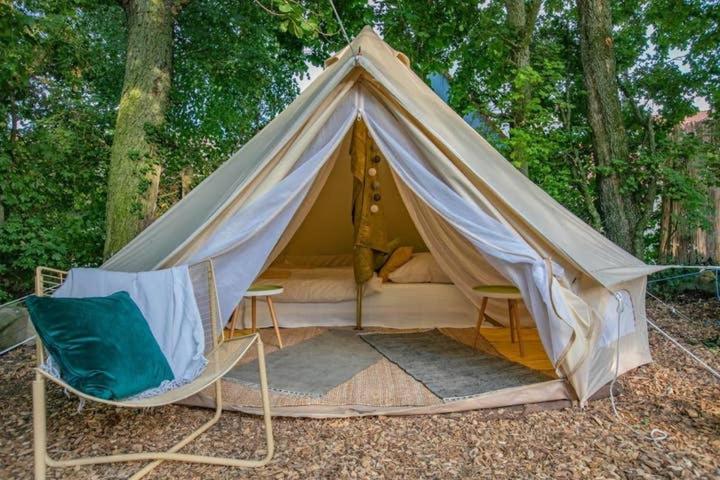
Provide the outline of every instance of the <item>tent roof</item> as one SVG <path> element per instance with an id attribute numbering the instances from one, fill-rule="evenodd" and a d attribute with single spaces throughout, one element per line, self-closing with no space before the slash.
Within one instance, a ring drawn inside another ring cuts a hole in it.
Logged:
<path id="1" fill-rule="evenodd" d="M 177 262 L 177 252 L 189 247 L 213 227 L 213 223 L 237 198 L 237 194 L 269 160 L 282 152 L 318 109 L 323 107 L 334 90 L 354 72 L 359 69 L 392 103 L 391 108 L 402 109 L 465 172 L 522 236 L 533 238 L 550 249 L 549 254 L 561 257 L 606 286 L 612 285 L 657 271 L 663 267 L 648 266 L 609 240 L 571 213 L 522 174 L 432 91 L 411 69 L 407 57 L 389 46 L 369 27 L 365 27 L 352 43 L 326 61 L 326 70 L 279 115 L 188 195 L 108 261 L 103 267 L 114 270 L 141 271 L 170 265 Z"/>

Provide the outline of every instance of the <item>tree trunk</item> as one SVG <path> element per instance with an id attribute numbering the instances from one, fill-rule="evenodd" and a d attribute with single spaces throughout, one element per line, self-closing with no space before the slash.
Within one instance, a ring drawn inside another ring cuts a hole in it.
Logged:
<path id="1" fill-rule="evenodd" d="M 120 249 L 154 219 L 161 170 L 155 149 L 148 141 L 146 131 L 148 125 L 158 127 L 164 122 L 171 82 L 173 14 L 171 2 L 167 0 L 126 0 L 122 2 L 127 15 L 128 29 L 128 44 L 123 89 L 119 105 L 111 154 L 108 189 L 105 254 L 106 258 Z"/>
<path id="2" fill-rule="evenodd" d="M 599 209 L 602 216 L 606 235 L 621 247 L 638 256 L 642 256 L 641 245 L 637 244 L 636 226 L 631 210 L 633 201 L 623 198 L 620 179 L 612 166 L 615 161 L 628 162 L 628 146 L 620 104 L 614 52 L 610 6 L 609 0 L 577 0 L 579 17 L 581 56 L 584 79 L 588 97 L 588 117 L 592 132 L 594 157 L 597 167 L 597 172 Z"/>
<path id="3" fill-rule="evenodd" d="M 180 173 L 181 177 L 181 192 L 180 199 L 184 198 L 190 193 L 192 186 L 192 179 L 194 174 L 193 167 L 189 166 L 182 169 Z"/>
<path id="4" fill-rule="evenodd" d="M 515 73 L 512 86 L 513 90 L 511 94 L 511 139 L 513 129 L 522 129 L 525 125 L 529 103 L 532 97 L 531 83 L 519 77 L 530 67 L 530 49 L 532 36 L 542 0 L 532 0 L 526 5 L 525 0 L 505 0 L 506 12 L 506 23 L 510 32 L 511 52 L 511 58 Z M 524 174 L 528 176 L 528 162 L 526 146 L 519 142 L 513 144 L 512 158 L 519 165 Z"/>
<path id="5" fill-rule="evenodd" d="M 663 195 L 662 199 L 660 227 L 659 250 L 659 263 L 664 264 L 672 263 L 673 255 L 674 257 L 672 244 L 675 230 L 675 223 L 673 220 L 673 201 Z"/>
<path id="6" fill-rule="evenodd" d="M 710 200 L 713 206 L 708 218 L 708 228 L 705 229 L 687 224 L 685 212 L 681 203 L 663 197 L 663 205 L 660 235 L 660 251 L 659 259 L 661 263 L 674 263 L 687 265 L 704 264 L 717 264 L 720 259 L 720 188 L 712 187 L 709 192 Z"/>
<path id="7" fill-rule="evenodd" d="M 709 260 L 716 265 L 720 262 L 720 188 L 716 187 L 711 187 L 710 193 L 714 209 L 711 214 L 711 225 L 707 235 L 708 239 L 707 243 Z"/>

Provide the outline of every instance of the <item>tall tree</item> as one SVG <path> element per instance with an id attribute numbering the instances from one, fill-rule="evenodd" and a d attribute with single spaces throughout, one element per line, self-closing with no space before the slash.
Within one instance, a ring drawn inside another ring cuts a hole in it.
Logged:
<path id="1" fill-rule="evenodd" d="M 146 136 L 148 127 L 159 127 L 164 123 L 171 83 L 173 32 L 174 17 L 181 4 L 168 0 L 120 0 L 126 14 L 128 32 L 126 62 L 122 94 L 119 104 L 110 162 L 106 224 L 105 256 L 109 256 L 130 241 L 154 216 L 161 170 L 155 149 Z"/>
<path id="2" fill-rule="evenodd" d="M 628 145 L 619 96 L 619 89 L 616 74 L 616 64 L 612 31 L 612 18 L 609 0 L 578 0 L 577 5 L 579 20 L 581 55 L 585 85 L 587 90 L 588 120 L 592 130 L 593 152 L 595 158 L 599 200 L 599 208 L 603 221 L 606 235 L 617 244 L 630 252 L 642 255 L 642 245 L 638 240 L 630 213 L 632 206 L 625 198 L 621 189 L 621 180 L 615 168 L 616 163 L 627 162 L 629 157 Z"/>
<path id="3" fill-rule="evenodd" d="M 514 75 L 512 82 L 511 105 L 511 157 L 527 177 L 529 173 L 529 163 L 526 138 L 522 131 L 525 123 L 532 94 L 533 73 L 530 61 L 532 37 L 539 12 L 542 4 L 542 0 L 505 0 L 506 20 L 509 32 L 509 42 Z"/>
<path id="4" fill-rule="evenodd" d="M 108 198 L 106 214 L 106 236 L 104 254 L 107 258 L 121 248 L 154 219 L 157 213 L 157 202 L 163 163 L 159 153 L 159 145 L 153 139 L 163 130 L 171 92 L 175 19 L 191 0 L 119 0 L 126 14 L 128 35 L 125 75 L 115 128 L 108 181 Z M 253 4 L 277 20 L 277 30 L 289 32 L 297 38 L 316 38 L 332 16 L 329 5 L 312 0 L 271 0 L 266 6 L 259 0 Z M 348 2 L 349 7 L 357 10 L 359 2 Z M 222 2 L 214 2 L 221 8 L 228 7 Z M 261 49 L 269 48 L 264 45 L 257 45 Z"/>

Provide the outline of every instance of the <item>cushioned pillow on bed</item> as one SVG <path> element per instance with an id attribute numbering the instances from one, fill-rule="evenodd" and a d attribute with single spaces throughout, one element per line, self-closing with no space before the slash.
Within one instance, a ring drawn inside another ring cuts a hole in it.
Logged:
<path id="1" fill-rule="evenodd" d="M 388 281 L 388 276 L 393 272 L 412 259 L 413 247 L 411 246 L 405 246 L 403 247 L 399 247 L 393 251 L 378 273 L 383 281 Z"/>
<path id="2" fill-rule="evenodd" d="M 411 259 L 388 276 L 389 280 L 395 283 L 453 283 L 447 275 L 440 267 L 429 252 L 414 254 Z"/>
<path id="3" fill-rule="evenodd" d="M 121 291 L 106 297 L 72 298 L 30 297 L 26 301 L 32 322 L 44 345 L 59 368 L 62 379 L 73 387 L 87 394 L 104 399 L 122 399 L 159 386 L 164 380 L 174 380 L 174 375 L 168 363 L 142 314 L 127 292 Z"/>

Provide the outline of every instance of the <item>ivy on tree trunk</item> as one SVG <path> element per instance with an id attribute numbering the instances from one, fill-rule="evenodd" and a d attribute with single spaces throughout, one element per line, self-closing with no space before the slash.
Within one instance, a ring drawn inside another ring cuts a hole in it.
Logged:
<path id="1" fill-rule="evenodd" d="M 630 212 L 632 208 L 631 200 L 623 196 L 621 189 L 621 180 L 615 169 L 616 162 L 628 162 L 629 155 L 628 146 L 619 97 L 619 88 L 616 76 L 616 66 L 612 30 L 610 4 L 609 0 L 577 0 L 579 19 L 581 55 L 584 81 L 587 90 L 588 120 L 592 130 L 594 159 L 596 164 L 599 209 L 602 217 L 606 235 L 621 247 L 638 256 L 642 254 L 636 241 L 632 216 Z"/>
<path id="2" fill-rule="evenodd" d="M 520 130 L 524 127 L 532 94 L 532 85 L 528 75 L 530 67 L 531 42 L 542 0 L 532 0 L 528 3 L 524 0 L 505 0 L 506 23 L 511 35 L 509 42 L 514 72 L 513 87 L 511 107 L 512 129 Z M 527 147 L 524 140 L 513 142 L 512 158 L 526 176 L 530 175 L 529 171 Z"/>
<path id="3" fill-rule="evenodd" d="M 106 258 L 120 249 L 154 219 L 161 168 L 157 153 L 148 138 L 148 129 L 160 127 L 164 123 L 171 81 L 174 12 L 172 3 L 168 0 L 126 0 L 121 3 L 127 15 L 128 37 L 126 64 L 122 94 L 119 104 L 111 154 L 106 219 L 106 239 L 104 252 Z"/>

